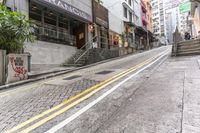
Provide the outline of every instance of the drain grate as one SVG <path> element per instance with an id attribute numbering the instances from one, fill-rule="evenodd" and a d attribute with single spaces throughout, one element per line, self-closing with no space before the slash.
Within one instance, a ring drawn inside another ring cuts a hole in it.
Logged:
<path id="1" fill-rule="evenodd" d="M 70 80 L 75 79 L 81 77 L 81 75 L 76 75 L 62 79 L 65 80 Z"/>
<path id="2" fill-rule="evenodd" d="M 113 72 L 114 71 L 102 71 L 95 74 L 104 75 L 105 75 Z"/>

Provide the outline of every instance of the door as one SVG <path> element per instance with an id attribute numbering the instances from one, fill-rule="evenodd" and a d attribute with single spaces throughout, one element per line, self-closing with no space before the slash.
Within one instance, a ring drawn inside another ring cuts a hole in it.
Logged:
<path id="1" fill-rule="evenodd" d="M 75 36 L 76 36 L 76 45 L 78 49 L 82 48 L 85 44 L 86 37 L 85 30 L 85 25 L 86 24 L 83 23 L 79 24 L 76 28 L 75 27 L 73 31 Z"/>

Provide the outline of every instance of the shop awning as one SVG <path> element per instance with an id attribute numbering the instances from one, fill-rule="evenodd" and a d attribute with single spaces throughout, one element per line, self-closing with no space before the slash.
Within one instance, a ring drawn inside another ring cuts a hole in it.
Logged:
<path id="1" fill-rule="evenodd" d="M 144 36 L 145 35 L 146 36 L 147 35 L 147 31 L 141 27 L 139 26 L 137 26 L 135 30 L 135 34 L 139 36 Z"/>
<path id="2" fill-rule="evenodd" d="M 133 22 L 125 21 L 123 22 L 131 27 L 136 27 L 136 26 Z"/>

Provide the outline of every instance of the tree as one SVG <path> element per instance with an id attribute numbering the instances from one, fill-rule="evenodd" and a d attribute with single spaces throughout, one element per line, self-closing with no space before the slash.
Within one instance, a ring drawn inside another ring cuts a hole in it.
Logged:
<path id="1" fill-rule="evenodd" d="M 0 5 L 0 49 L 3 49 L 7 51 L 7 53 L 17 53 L 21 51 L 24 46 L 24 42 L 26 41 L 28 42 L 32 42 L 35 40 L 34 31 L 34 24 L 32 24 L 32 22 L 26 18 L 26 16 L 18 12 L 14 12 L 10 11 L 4 6 Z"/>

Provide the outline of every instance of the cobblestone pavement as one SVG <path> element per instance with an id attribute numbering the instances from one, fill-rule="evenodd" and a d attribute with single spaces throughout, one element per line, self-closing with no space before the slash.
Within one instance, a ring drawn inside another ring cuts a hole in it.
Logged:
<path id="1" fill-rule="evenodd" d="M 65 75 L 59 76 L 50 80 L 38 82 L 38 86 L 29 88 L 29 85 L 25 86 L 21 86 L 4 92 L 0 92 L 0 132 L 5 131 L 29 119 L 34 116 L 39 114 L 59 104 L 65 100 L 69 98 L 98 83 L 112 76 L 138 64 L 146 60 L 151 57 L 156 55 L 166 50 L 168 47 L 162 47 L 156 49 L 135 55 L 131 55 L 127 57 L 117 60 L 112 61 L 85 69 L 81 70 Z M 103 71 L 112 71 L 107 74 L 96 74 Z M 43 130 L 39 130 L 36 132 L 43 132 Z M 142 76 L 141 81 L 144 80 Z M 141 82 L 136 81 L 139 83 L 136 86 Z"/>

